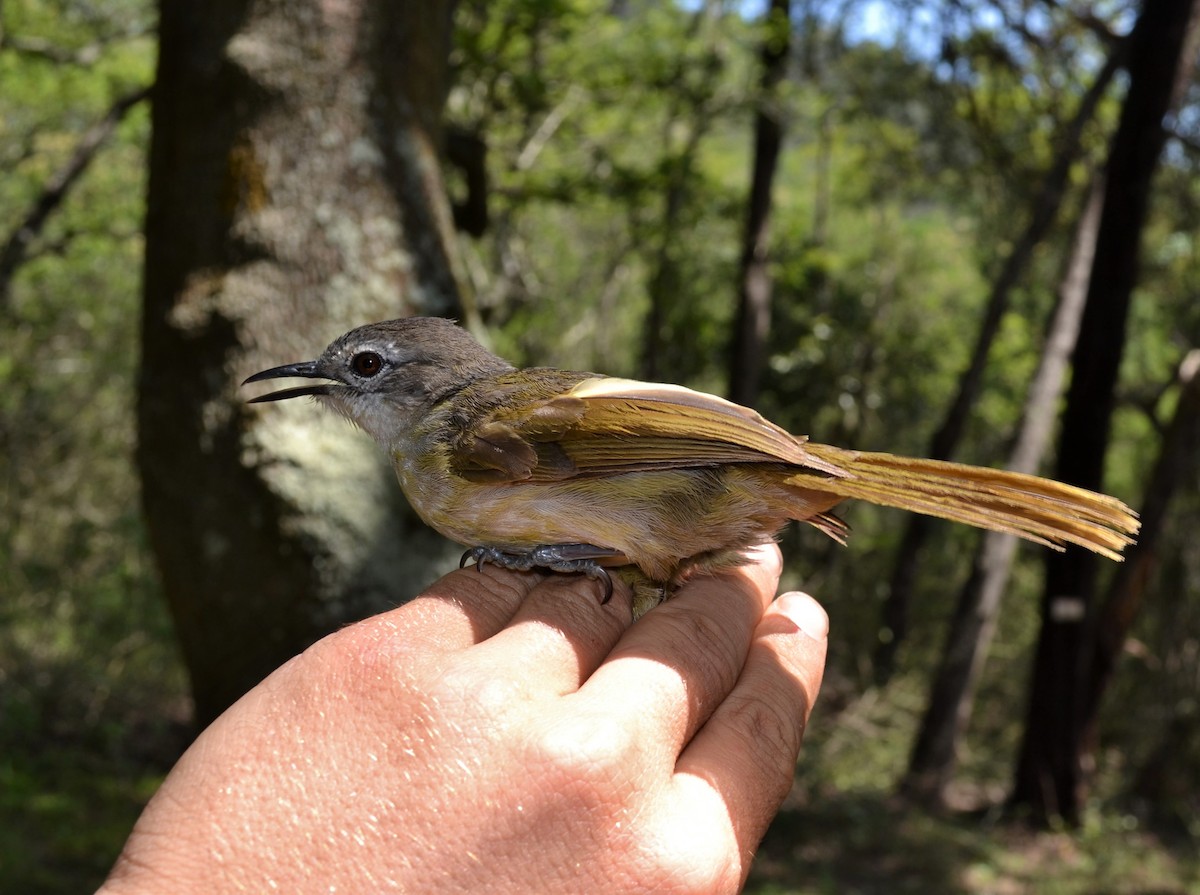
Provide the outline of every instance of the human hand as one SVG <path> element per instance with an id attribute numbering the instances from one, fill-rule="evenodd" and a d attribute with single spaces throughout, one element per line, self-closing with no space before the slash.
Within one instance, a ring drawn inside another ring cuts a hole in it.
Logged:
<path id="1" fill-rule="evenodd" d="M 450 573 L 409 604 L 336 632 L 277 670 L 213 723 L 183 756 L 141 816 L 102 893 L 345 892 L 735 892 L 744 881 L 754 850 L 790 786 L 804 725 L 821 683 L 827 618 L 811 598 L 791 593 L 772 603 L 780 572 L 779 550 L 768 545 L 746 567 L 688 582 L 675 597 L 630 628 L 629 593 L 620 584 L 609 604 L 598 604 L 596 582 L 577 576 L 514 573 L 491 567 Z"/>

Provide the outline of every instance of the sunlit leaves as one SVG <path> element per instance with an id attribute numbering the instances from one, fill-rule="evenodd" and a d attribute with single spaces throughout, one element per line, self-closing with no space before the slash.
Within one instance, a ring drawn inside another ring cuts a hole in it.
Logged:
<path id="1" fill-rule="evenodd" d="M 65 714 L 34 708 L 34 728 L 0 727 L 3 737 L 46 735 L 69 716 L 81 732 L 97 722 L 115 681 L 125 679 L 130 697 L 152 680 L 142 662 L 163 668 L 172 648 L 144 545 L 131 457 L 136 433 L 132 406 L 140 300 L 141 233 L 148 117 L 144 104 L 130 113 L 33 239 L 0 310 L 4 360 L 0 367 L 0 585 L 7 598 L 0 631 L 0 678 L 5 681 L 0 717 L 19 717 L 8 710 L 51 703 Z M 0 157 L 7 163 L 0 184 L 0 239 L 9 239 L 77 148 L 80 139 L 119 96 L 149 83 L 153 68 L 153 5 L 132 0 L 52 2 L 20 0 L 3 5 L 0 50 Z M 130 617 L 141 619 L 150 629 L 131 632 Z M 144 677 L 123 678 L 130 667 L 140 668 Z M 166 672 L 159 680 L 180 683 L 180 677 Z"/>

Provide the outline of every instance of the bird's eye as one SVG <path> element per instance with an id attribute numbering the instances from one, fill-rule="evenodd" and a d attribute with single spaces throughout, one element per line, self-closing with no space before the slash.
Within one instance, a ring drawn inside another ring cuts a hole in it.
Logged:
<path id="1" fill-rule="evenodd" d="M 351 361 L 351 367 L 354 373 L 362 377 L 370 378 L 374 376 L 381 370 L 383 363 L 382 358 L 376 352 L 360 352 L 354 356 Z"/>

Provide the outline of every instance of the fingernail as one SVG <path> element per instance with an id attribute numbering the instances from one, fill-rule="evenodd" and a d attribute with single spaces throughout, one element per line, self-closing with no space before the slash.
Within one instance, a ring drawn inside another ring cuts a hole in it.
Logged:
<path id="1" fill-rule="evenodd" d="M 776 601 L 777 610 L 788 618 L 801 630 L 810 637 L 816 640 L 823 640 L 827 638 L 829 626 L 828 616 L 819 603 L 809 595 L 798 592 L 789 592 L 780 596 Z"/>

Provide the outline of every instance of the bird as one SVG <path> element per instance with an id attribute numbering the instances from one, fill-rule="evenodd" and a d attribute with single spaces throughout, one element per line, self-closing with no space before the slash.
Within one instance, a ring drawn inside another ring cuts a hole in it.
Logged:
<path id="1" fill-rule="evenodd" d="M 438 317 L 410 317 L 360 326 L 335 339 L 315 360 L 276 366 L 248 377 L 243 384 L 293 377 L 322 381 L 255 396 L 249 404 L 310 396 L 364 430 L 387 452 L 406 498 L 423 521 L 442 535 L 469 548 L 460 563 L 583 574 L 599 582 L 604 602 L 612 595 L 612 573 L 633 589 L 635 618 L 667 598 L 689 577 L 742 565 L 747 547 L 770 541 L 792 520 L 803 522 L 844 543 L 849 527 L 830 510 L 852 498 L 1016 535 L 1056 550 L 1075 544 L 1117 561 L 1139 529 L 1137 515 L 1116 498 L 1037 476 L 951 462 L 840 448 L 790 433 L 748 407 L 680 386 L 545 367 L 519 369 L 491 352 L 452 320 Z"/>

